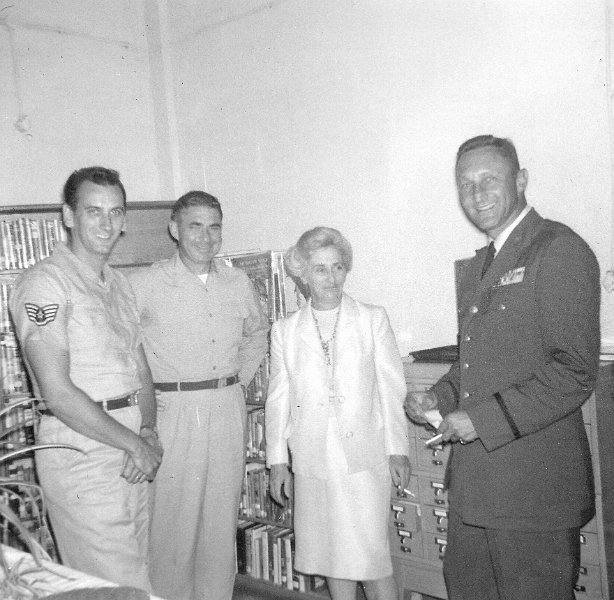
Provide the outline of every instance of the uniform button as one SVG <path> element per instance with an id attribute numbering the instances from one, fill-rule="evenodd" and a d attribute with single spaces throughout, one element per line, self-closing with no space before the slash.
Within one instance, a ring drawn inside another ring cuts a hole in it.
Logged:
<path id="1" fill-rule="evenodd" d="M 500 310 L 506 310 L 506 305 L 504 304 L 500 304 L 499 307 Z"/>
<path id="2" fill-rule="evenodd" d="M 465 337 L 465 341 L 468 342 L 472 340 L 470 339 L 472 339 L 470 335 L 468 335 Z"/>
<path id="3" fill-rule="evenodd" d="M 470 308 L 470 312 L 474 314 L 478 313 L 479 310 L 477 306 L 476 307 L 475 305 Z"/>
<path id="4" fill-rule="evenodd" d="M 468 363 L 464 363 L 463 366 L 464 369 L 468 369 L 469 368 L 469 364 Z"/>
<path id="5" fill-rule="evenodd" d="M 470 397 L 470 393 L 468 392 L 464 392 L 463 394 L 463 398 L 466 399 Z"/>
<path id="6" fill-rule="evenodd" d="M 214 339 L 210 340 L 213 342 L 211 343 L 215 343 L 216 340 Z"/>
<path id="7" fill-rule="evenodd" d="M 218 368 L 215 366 L 213 366 L 212 369 L 215 370 Z"/>
<path id="8" fill-rule="evenodd" d="M 346 438 L 352 438 L 353 436 L 353 432 L 347 432 L 346 434 Z"/>

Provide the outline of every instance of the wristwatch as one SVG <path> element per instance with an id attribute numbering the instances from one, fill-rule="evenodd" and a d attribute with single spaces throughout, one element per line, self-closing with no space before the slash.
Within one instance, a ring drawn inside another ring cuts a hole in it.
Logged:
<path id="1" fill-rule="evenodd" d="M 158 431 L 156 427 L 154 426 L 143 425 L 140 429 L 140 435 L 145 430 L 151 431 L 157 438 L 158 436 Z"/>

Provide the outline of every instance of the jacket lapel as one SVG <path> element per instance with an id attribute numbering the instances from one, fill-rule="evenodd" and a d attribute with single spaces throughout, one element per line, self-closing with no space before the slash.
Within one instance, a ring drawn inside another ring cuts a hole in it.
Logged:
<path id="1" fill-rule="evenodd" d="M 486 287 L 491 287 L 495 285 L 505 273 L 519 266 L 518 261 L 523 250 L 530 244 L 534 237 L 536 230 L 541 224 L 543 220 L 533 208 L 525 217 L 512 232 L 496 256 L 489 271 L 484 278 L 483 283 Z"/>
<path id="2" fill-rule="evenodd" d="M 334 346 L 334 359 L 337 366 L 336 372 L 343 371 L 343 360 L 355 361 L 354 353 L 359 346 L 357 337 L 358 333 L 358 328 L 356 324 L 358 317 L 358 311 L 356 303 L 353 299 L 345 294 L 343 294 L 336 334 L 336 338 Z"/>
<path id="3" fill-rule="evenodd" d="M 302 343 L 309 348 L 310 351 L 319 355 L 324 363 L 326 359 L 319 338 L 311 310 L 311 300 L 304 307 L 300 309 L 298 324 L 298 332 Z"/>
<path id="4" fill-rule="evenodd" d="M 465 280 L 463 282 L 463 297 L 460 306 L 461 312 L 461 328 L 466 324 L 472 315 L 468 312 L 471 306 L 479 306 L 482 298 L 489 288 L 493 287 L 505 273 L 516 267 L 519 258 L 522 252 L 534 237 L 536 230 L 540 227 L 544 219 L 532 208 L 512 232 L 502 247 L 497 253 L 488 271 L 482 279 L 480 276 L 481 268 L 487 252 L 487 245 L 476 252 L 476 256 L 467 271 Z"/>

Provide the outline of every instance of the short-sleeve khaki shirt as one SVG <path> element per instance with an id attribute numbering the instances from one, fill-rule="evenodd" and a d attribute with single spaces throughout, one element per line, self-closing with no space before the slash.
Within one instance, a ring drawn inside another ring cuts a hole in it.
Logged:
<path id="1" fill-rule="evenodd" d="M 68 352 L 70 359 L 70 377 L 73 383 L 96 401 L 126 395 L 140 389 L 141 383 L 138 373 L 137 351 L 142 339 L 134 295 L 126 278 L 121 272 L 105 266 L 103 280 L 87 265 L 78 259 L 65 244 L 58 244 L 52 256 L 26 270 L 17 281 L 10 297 L 10 309 L 19 341 L 23 347 L 33 340 Z M 40 393 L 38 383 L 34 380 L 35 391 Z"/>

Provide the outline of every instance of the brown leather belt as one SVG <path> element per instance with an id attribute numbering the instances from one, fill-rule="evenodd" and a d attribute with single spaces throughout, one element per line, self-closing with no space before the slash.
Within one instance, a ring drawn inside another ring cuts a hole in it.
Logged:
<path id="1" fill-rule="evenodd" d="M 137 392 L 134 392 L 124 397 L 107 400 L 96 401 L 96 404 L 100 405 L 106 412 L 124 408 L 138 404 Z M 46 408 L 39 411 L 41 415 L 53 416 L 53 413 Z"/>
<path id="2" fill-rule="evenodd" d="M 194 382 L 189 381 L 169 382 L 158 382 L 154 383 L 155 389 L 164 392 L 189 391 L 194 391 L 208 389 L 214 389 L 226 387 L 235 384 L 239 382 L 239 375 L 233 375 L 233 376 Z"/>

